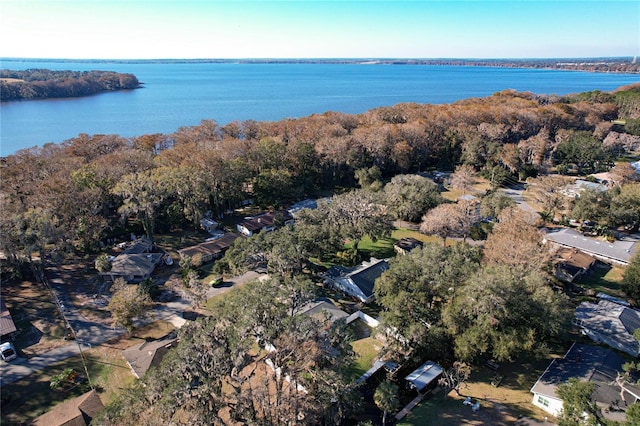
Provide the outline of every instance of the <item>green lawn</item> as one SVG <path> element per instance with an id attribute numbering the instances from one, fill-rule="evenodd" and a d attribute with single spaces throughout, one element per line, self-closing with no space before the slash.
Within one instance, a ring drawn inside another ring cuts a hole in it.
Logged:
<path id="1" fill-rule="evenodd" d="M 382 346 L 381 343 L 372 337 L 362 338 L 351 343 L 353 349 L 356 354 L 356 363 L 350 371 L 350 378 L 354 380 L 368 371 L 372 366 Z"/>
<path id="2" fill-rule="evenodd" d="M 393 238 L 388 238 L 380 239 L 375 242 L 373 242 L 369 236 L 365 236 L 358 244 L 358 251 L 366 257 L 374 257 L 379 259 L 393 257 L 395 254 L 393 246 L 397 240 Z"/>
<path id="3" fill-rule="evenodd" d="M 399 240 L 403 238 L 412 238 L 425 243 L 431 243 L 442 244 L 442 239 L 438 237 L 430 235 L 426 235 L 418 231 L 404 228 L 397 228 L 393 230 L 390 238 L 379 239 L 375 242 L 372 241 L 369 236 L 366 236 L 358 243 L 358 251 L 366 257 L 387 258 L 395 256 L 393 245 Z M 453 244 L 454 240 L 448 240 L 446 244 Z"/>
<path id="4" fill-rule="evenodd" d="M 603 292 L 610 295 L 623 298 L 626 297 L 621 287 L 621 283 L 624 272 L 624 268 L 617 266 L 612 266 L 599 263 L 589 273 L 581 276 L 574 281 L 577 285 L 581 286 L 588 290 L 592 290 L 596 292 Z"/>

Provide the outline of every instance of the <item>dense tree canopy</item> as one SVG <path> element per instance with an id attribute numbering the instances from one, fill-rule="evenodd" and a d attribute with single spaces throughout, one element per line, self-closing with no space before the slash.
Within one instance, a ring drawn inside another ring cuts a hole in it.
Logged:
<path id="1" fill-rule="evenodd" d="M 49 98 L 86 96 L 102 92 L 127 89 L 134 89 L 140 87 L 140 83 L 133 74 L 124 74 L 107 71 L 55 71 L 44 69 L 14 70 L 2 69 L 0 73 L 0 100 L 5 101 Z"/>
<path id="2" fill-rule="evenodd" d="M 495 225 L 484 246 L 484 262 L 490 265 L 506 265 L 528 271 L 543 271 L 548 267 L 549 253 L 542 243 L 543 237 L 537 227 L 539 220 L 535 214 L 525 212 L 515 206 L 506 208 L 501 212 Z"/>
<path id="3" fill-rule="evenodd" d="M 479 275 L 472 276 L 465 285 L 456 288 L 452 302 L 445 307 L 443 314 L 443 321 L 454 340 L 456 358 L 469 361 L 482 357 L 492 358 L 498 360 L 511 360 L 521 354 L 544 353 L 547 338 L 557 335 L 566 329 L 569 314 L 564 296 L 554 292 L 548 284 L 546 276 L 538 272 L 525 272 L 513 267 L 498 266 L 484 269 Z"/>
<path id="4" fill-rule="evenodd" d="M 127 139 L 112 135 L 80 135 L 61 144 L 23 150 L 2 159 L 2 232 L 15 227 L 21 214 L 34 207 L 49 210 L 60 236 L 57 240 L 61 250 L 96 250 L 101 240 L 134 231 L 152 234 L 155 228 L 164 230 L 174 226 L 194 226 L 204 212 L 223 214 L 249 198 L 266 207 L 285 205 L 300 197 L 317 195 L 321 191 L 356 186 L 356 170 L 373 170 L 372 176 L 357 175 L 364 185 L 387 181 L 399 173 L 409 173 L 440 166 L 451 168 L 466 161 L 485 175 L 496 168 L 528 174 L 553 166 L 555 158 L 578 163 L 585 171 L 609 163 L 579 156 L 604 153 L 602 141 L 615 130 L 607 126 L 619 107 L 627 119 L 638 110 L 637 87 L 631 86 L 617 90 L 613 96 L 557 97 L 505 91 L 489 96 L 440 105 L 399 104 L 354 115 L 332 112 L 276 122 L 242 121 L 219 126 L 214 120 L 205 120 L 196 126 L 183 127 L 170 135 L 153 134 Z M 389 213 L 415 220 L 421 208 L 434 206 L 431 197 L 421 201 L 392 183 L 388 192 L 394 196 L 389 204 Z M 25 259 L 26 246 L 16 238 L 12 237 L 0 239 L 8 252 Z M 139 185 L 146 185 L 146 207 L 126 194 L 135 191 L 133 175 Z M 157 181 L 167 193 L 152 201 L 149 190 Z M 577 141 L 585 141 L 595 150 L 584 150 Z M 614 216 L 626 221 L 621 207 Z M 130 220 L 122 223 L 117 208 Z"/>
<path id="5" fill-rule="evenodd" d="M 301 305 L 313 298 L 313 285 L 300 274 L 314 257 L 324 261 L 346 247 L 355 247 L 365 234 L 375 240 L 390 236 L 393 219 L 423 220 L 423 232 L 467 237 L 470 225 L 477 221 L 475 204 L 464 202 L 443 204 L 434 184 L 417 174 L 429 168 L 457 168 L 453 184 L 465 192 L 476 171 L 484 176 L 501 173 L 537 175 L 558 164 L 587 172 L 609 165 L 607 139 L 619 108 L 627 117 L 640 111 L 635 87 L 608 96 L 597 93 L 562 98 L 509 91 L 446 105 L 399 104 L 354 115 L 331 112 L 275 122 L 236 121 L 222 126 L 210 119 L 167 135 L 146 135 L 129 139 L 111 135 L 80 135 L 63 143 L 23 150 L 1 159 L 0 202 L 0 248 L 18 273 L 64 254 L 92 252 L 113 239 L 144 231 L 148 236 L 177 227 L 196 227 L 204 214 L 223 215 L 254 202 L 262 207 L 280 207 L 304 197 L 324 197 L 317 209 L 303 211 L 294 227 L 237 241 L 215 268 L 236 273 L 263 265 L 275 279 L 246 285 L 211 309 L 214 314 L 180 330 L 180 346 L 166 358 L 166 364 L 106 409 L 101 421 L 107 424 L 220 424 L 224 421 L 246 424 L 339 424 L 355 410 L 359 400 L 344 373 L 353 361 L 347 332 L 339 322 L 333 328 L 296 313 Z M 551 291 L 546 273 L 548 261 L 536 217 L 526 215 L 496 191 L 481 202 L 479 212 L 497 220 L 482 250 L 460 243 L 450 246 L 431 244 L 395 259 L 376 284 L 375 294 L 392 341 L 417 358 L 472 361 L 486 357 L 502 360 L 544 351 L 544 342 L 561 331 L 570 315 L 564 308 L 564 297 Z M 639 184 L 628 179 L 607 193 L 609 223 L 632 228 L 640 224 Z M 560 181 L 543 177 L 531 181 L 531 191 L 546 211 L 553 214 L 564 208 Z M 140 296 L 132 290 L 114 296 L 113 312 L 125 325 L 142 312 L 130 301 Z M 594 215 L 593 208 L 607 208 L 589 194 L 574 207 L 581 216 Z M 188 267 L 187 283 L 198 281 Z M 283 369 L 276 375 L 267 361 Z M 620 152 L 634 144 L 620 144 Z"/>
<path id="6" fill-rule="evenodd" d="M 170 351 L 159 368 L 153 369 L 132 389 L 124 393 L 96 419 L 97 424 L 115 425 L 152 424 L 186 424 L 199 425 L 222 424 L 230 421 L 248 424 L 340 424 L 357 408 L 358 400 L 353 387 L 343 379 L 352 359 L 350 347 L 344 331 L 344 323 L 337 323 L 325 333 L 323 324 L 305 315 L 288 316 L 289 306 L 277 297 L 263 297 L 281 293 L 280 282 L 273 280 L 249 283 L 232 292 L 213 308 L 217 315 L 203 318 L 180 329 L 178 347 Z M 263 351 L 262 355 L 256 352 L 256 341 Z"/>
<path id="7" fill-rule="evenodd" d="M 439 193 L 437 186 L 430 180 L 419 175 L 396 175 L 384 188 L 386 203 L 390 211 L 399 219 L 414 222 L 419 221 L 423 214 L 428 210 L 441 203 L 443 200 Z"/>
<path id="8" fill-rule="evenodd" d="M 385 324 L 391 327 L 401 335 L 407 345 L 419 348 L 428 343 L 425 337 L 431 328 L 440 322 L 441 311 L 453 295 L 456 288 L 464 284 L 467 278 L 479 268 L 480 254 L 478 249 L 463 243 L 458 243 L 448 247 L 444 247 L 438 244 L 426 244 L 423 249 L 416 249 L 403 256 L 399 256 L 391 260 L 389 270 L 385 271 L 376 283 L 375 290 L 376 300 L 384 309 L 381 315 Z"/>
<path id="9" fill-rule="evenodd" d="M 584 131 L 573 133 L 565 140 L 558 144 L 555 154 L 555 158 L 557 163 L 566 167 L 574 164 L 577 169 L 578 174 L 591 173 L 606 171 L 613 165 L 611 152 L 598 140 L 589 132 Z"/>

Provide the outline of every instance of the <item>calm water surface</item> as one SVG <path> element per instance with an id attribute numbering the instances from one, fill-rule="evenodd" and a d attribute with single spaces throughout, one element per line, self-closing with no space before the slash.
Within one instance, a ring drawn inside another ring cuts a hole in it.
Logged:
<path id="1" fill-rule="evenodd" d="M 276 121 L 285 118 L 295 118 L 328 111 L 360 113 L 372 108 L 406 102 L 441 104 L 471 97 L 483 97 L 504 89 L 559 95 L 598 89 L 608 91 L 640 80 L 639 75 L 594 73 L 527 69 L 436 66 L 312 64 L 239 64 L 227 63 L 155 64 L 31 62 L 2 60 L 0 67 L 11 69 L 39 68 L 85 70 L 108 70 L 135 74 L 144 85 L 142 89 L 110 93 L 81 98 L 5 102 L 0 105 L 0 155 L 8 155 L 20 149 L 52 142 L 58 143 L 83 133 L 94 134 L 117 134 L 128 137 L 152 133 L 170 133 L 182 126 L 197 125 L 202 119 L 212 119 L 222 125 L 235 120 Z"/>

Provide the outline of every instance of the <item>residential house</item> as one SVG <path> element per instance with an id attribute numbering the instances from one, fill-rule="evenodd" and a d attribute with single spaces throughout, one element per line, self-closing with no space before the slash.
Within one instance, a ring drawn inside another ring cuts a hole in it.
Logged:
<path id="1" fill-rule="evenodd" d="M 31 424 L 34 426 L 85 426 L 90 424 L 94 416 L 104 408 L 104 406 L 99 396 L 94 389 L 80 396 L 64 402 L 57 405 L 49 411 L 35 419 Z"/>
<path id="2" fill-rule="evenodd" d="M 121 255 L 150 253 L 153 248 L 153 243 L 149 239 L 145 237 L 140 238 L 136 239 L 130 243 L 125 248 Z"/>
<path id="3" fill-rule="evenodd" d="M 579 198 L 581 193 L 587 189 L 596 191 L 603 192 L 607 190 L 607 186 L 605 184 L 578 179 L 571 184 L 566 185 L 561 191 L 564 195 L 573 198 Z"/>
<path id="4" fill-rule="evenodd" d="M 304 209 L 316 209 L 318 205 L 317 201 L 312 199 L 307 199 L 302 201 L 301 201 L 292 205 L 287 211 L 293 216 L 294 216 Z"/>
<path id="5" fill-rule="evenodd" d="M 544 243 L 548 242 L 559 247 L 574 248 L 594 257 L 602 262 L 624 265 L 628 265 L 638 246 L 637 239 L 629 237 L 611 242 L 585 236 L 575 230 L 567 228 L 547 232 L 544 238 Z"/>
<path id="6" fill-rule="evenodd" d="M 368 303 L 372 301 L 374 296 L 373 292 L 375 280 L 381 276 L 383 272 L 390 268 L 387 259 L 380 259 L 371 258 L 369 262 L 364 262 L 354 268 L 348 268 L 337 265 L 332 266 L 326 273 L 326 284 L 346 294 L 350 295 L 364 303 Z"/>
<path id="7" fill-rule="evenodd" d="M 394 251 L 400 254 L 406 255 L 411 251 L 416 248 L 422 248 L 424 243 L 414 238 L 402 238 L 394 244 Z"/>
<path id="8" fill-rule="evenodd" d="M 144 342 L 124 350 L 123 355 L 133 373 L 136 378 L 141 379 L 151 367 L 155 367 L 159 365 L 162 359 L 169 350 L 171 348 L 177 345 L 178 341 L 176 337 L 173 336 L 149 342 Z"/>
<path id="9" fill-rule="evenodd" d="M 617 373 L 622 371 L 622 366 L 625 361 L 611 349 L 574 343 L 563 358 L 554 359 L 530 390 L 533 394 L 533 404 L 554 416 L 560 415 L 563 408 L 563 402 L 557 394 L 558 386 L 568 382 L 570 378 L 574 378 L 593 383 L 595 387 L 592 397 L 598 406 L 602 409 L 604 417 L 609 420 L 620 421 L 625 417 L 624 411 L 630 405 L 637 401 L 640 395 L 640 389 L 636 386 L 624 383 L 624 391 L 616 382 Z"/>
<path id="10" fill-rule="evenodd" d="M 554 266 L 556 278 L 566 282 L 571 283 L 579 276 L 588 272 L 596 262 L 595 258 L 574 248 L 569 248 L 561 247 L 555 254 Z"/>
<path id="11" fill-rule="evenodd" d="M 279 222 L 285 225 L 289 225 L 293 224 L 293 216 L 288 211 L 284 210 L 283 211 L 271 212 L 266 212 L 256 216 L 248 218 L 237 224 L 237 231 L 249 237 L 250 237 L 254 234 L 262 231 L 269 232 L 275 230 Z"/>
<path id="12" fill-rule="evenodd" d="M 17 330 L 13 320 L 10 313 L 5 304 L 4 300 L 0 295 L 0 340 L 4 341 L 10 339 L 15 335 Z"/>
<path id="13" fill-rule="evenodd" d="M 599 343 L 603 343 L 628 354 L 636 358 L 639 353 L 639 345 L 637 340 L 633 336 L 633 332 L 640 327 L 640 311 L 636 310 L 624 305 L 616 303 L 610 300 L 601 299 L 597 304 L 586 302 L 581 303 L 576 309 L 574 323 L 580 327 L 583 333 L 594 341 Z"/>
<path id="14" fill-rule="evenodd" d="M 408 387 L 415 390 L 420 393 L 424 393 L 438 385 L 437 383 L 443 372 L 443 368 L 438 364 L 432 361 L 428 361 L 405 377 Z"/>
<path id="15" fill-rule="evenodd" d="M 322 322 L 326 321 L 329 326 L 339 319 L 348 318 L 349 314 L 339 308 L 329 301 L 316 301 L 311 303 L 307 304 L 300 308 L 299 313 L 310 317 Z"/>
<path id="16" fill-rule="evenodd" d="M 152 253 L 154 247 L 152 241 L 145 237 L 141 237 L 129 243 L 124 243 L 120 246 L 125 250 L 120 254 L 111 260 L 111 270 L 99 273 L 106 279 L 112 281 L 119 277 L 123 278 L 128 282 L 139 282 L 151 276 L 154 269 L 160 263 L 165 256 L 161 253 Z"/>
<path id="17" fill-rule="evenodd" d="M 162 260 L 164 255 L 161 253 L 144 253 L 140 254 L 121 254 L 113 259 L 110 270 L 106 272 L 101 272 L 100 275 L 107 279 L 114 280 L 119 277 L 123 278 L 128 282 L 140 282 L 150 277 L 156 267 Z"/>
<path id="18" fill-rule="evenodd" d="M 218 229 L 219 225 L 220 224 L 216 221 L 212 219 L 208 218 L 204 218 L 200 221 L 200 225 L 202 229 L 210 233 L 214 232 Z"/>
<path id="19" fill-rule="evenodd" d="M 203 263 L 209 262 L 216 259 L 223 257 L 225 252 L 229 249 L 232 244 L 240 235 L 236 233 L 225 233 L 222 237 L 178 250 L 179 255 L 183 258 L 186 256 L 193 258 L 196 254 L 201 254 Z"/>

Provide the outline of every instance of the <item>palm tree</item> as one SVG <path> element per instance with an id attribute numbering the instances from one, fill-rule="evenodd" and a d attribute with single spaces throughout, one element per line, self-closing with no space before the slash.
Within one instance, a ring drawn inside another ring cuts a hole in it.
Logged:
<path id="1" fill-rule="evenodd" d="M 373 397 L 375 403 L 378 408 L 383 411 L 383 426 L 386 425 L 387 412 L 392 412 L 398 409 L 399 405 L 398 390 L 398 386 L 392 382 L 386 381 L 380 384 L 375 391 Z"/>

